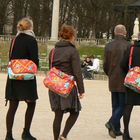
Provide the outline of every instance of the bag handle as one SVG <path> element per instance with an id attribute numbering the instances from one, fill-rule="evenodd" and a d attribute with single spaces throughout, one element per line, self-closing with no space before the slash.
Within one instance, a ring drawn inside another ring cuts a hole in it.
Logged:
<path id="1" fill-rule="evenodd" d="M 129 61 L 129 70 L 131 68 L 132 62 L 132 55 L 134 50 L 134 46 L 132 46 L 130 50 Z"/>
<path id="2" fill-rule="evenodd" d="M 15 37 L 12 42 L 11 49 L 9 55 L 9 59 L 12 55 L 12 53 L 15 42 L 16 37 Z"/>
<path id="3" fill-rule="evenodd" d="M 54 52 L 55 48 L 52 49 L 51 60 L 51 67 L 49 68 L 52 68 L 52 64 L 54 57 Z"/>

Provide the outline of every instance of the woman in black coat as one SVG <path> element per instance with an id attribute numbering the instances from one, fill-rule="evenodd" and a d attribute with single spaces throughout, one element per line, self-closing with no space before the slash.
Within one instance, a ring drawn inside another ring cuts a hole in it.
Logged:
<path id="1" fill-rule="evenodd" d="M 52 111 L 54 111 L 55 115 L 54 121 L 53 124 L 53 128 L 54 140 L 63 140 L 67 140 L 67 136 L 70 130 L 75 123 L 79 115 L 79 111 L 81 110 L 81 105 L 79 99 L 79 98 L 83 98 L 84 94 L 84 88 L 81 70 L 80 61 L 79 55 L 77 49 L 76 49 L 74 44 L 75 36 L 75 31 L 72 26 L 65 25 L 61 27 L 60 34 L 61 40 L 55 44 L 54 56 L 52 64 L 52 66 L 57 68 L 66 73 L 70 75 L 73 75 L 76 82 L 76 84 L 72 90 L 70 94 L 67 98 L 62 97 L 55 93 L 50 90 L 49 91 L 50 102 Z M 59 139 L 59 137 L 61 126 L 61 124 L 64 113 L 66 113 L 67 112 L 71 113 L 66 122 L 65 127 Z M 50 53 L 49 60 L 51 66 L 51 58 L 52 50 Z"/>
<path id="2" fill-rule="evenodd" d="M 128 88 L 125 89 L 127 90 L 126 97 L 126 103 L 123 119 L 124 125 L 124 129 L 123 140 L 132 140 L 132 139 L 129 134 L 129 123 L 132 110 L 134 105 L 138 105 L 139 107 L 140 103 L 140 94 L 135 92 L 132 90 Z M 129 69 L 129 59 L 131 47 L 135 47 L 134 48 L 134 50 L 132 54 L 132 63 L 131 67 L 139 66 L 140 68 L 140 40 L 136 41 L 134 45 L 135 46 L 131 46 L 126 52 L 121 64 L 121 66 L 125 75 L 126 75 Z M 139 39 L 140 39 L 140 33 L 139 35 Z"/>
<path id="3" fill-rule="evenodd" d="M 36 77 L 32 80 L 12 80 L 8 77 L 6 85 L 6 96 L 5 94 L 6 101 L 9 101 L 9 109 L 7 113 L 6 122 L 7 132 L 5 140 L 14 140 L 12 134 L 12 130 L 15 114 L 18 107 L 19 101 L 25 101 L 27 104 L 27 108 L 25 116 L 25 123 L 24 130 L 22 134 L 22 140 L 37 140 L 29 132 L 33 116 L 35 108 L 36 103 L 36 99 L 38 99 L 37 91 L 36 78 Z M 9 53 L 9 60 L 14 59 L 28 59 L 33 61 L 37 66 L 38 67 L 39 60 L 38 57 L 38 48 L 37 43 L 33 30 L 33 21 L 28 18 L 22 18 L 24 19 L 20 20 L 17 26 L 18 32 L 16 36 L 12 51 L 11 52 L 12 44 Z"/>

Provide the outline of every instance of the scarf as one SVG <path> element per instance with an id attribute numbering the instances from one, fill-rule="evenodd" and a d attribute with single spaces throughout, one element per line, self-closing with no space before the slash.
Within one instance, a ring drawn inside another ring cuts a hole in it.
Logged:
<path id="1" fill-rule="evenodd" d="M 25 30 L 23 31 L 18 31 L 16 35 L 17 36 L 21 33 L 23 33 L 31 36 L 35 38 L 35 32 L 34 34 L 33 30 Z"/>

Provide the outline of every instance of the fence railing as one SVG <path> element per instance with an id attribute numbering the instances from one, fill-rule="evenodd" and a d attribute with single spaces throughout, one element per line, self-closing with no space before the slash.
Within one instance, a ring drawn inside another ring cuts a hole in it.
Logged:
<path id="1" fill-rule="evenodd" d="M 13 35 L 0 35 L 0 41 L 10 41 L 15 37 Z M 48 37 L 41 37 L 37 36 L 36 38 L 38 42 L 42 43 L 46 43 L 49 39 Z"/>
<path id="2" fill-rule="evenodd" d="M 112 41 L 109 39 L 99 39 L 85 38 L 77 38 L 77 40 L 76 40 L 78 44 L 85 43 L 93 43 L 97 45 L 102 45 L 106 43 Z M 10 41 L 15 37 L 13 35 L 0 35 L 0 41 Z M 40 43 L 48 43 L 49 40 L 50 42 L 50 37 L 46 37 L 36 36 L 37 41 Z"/>

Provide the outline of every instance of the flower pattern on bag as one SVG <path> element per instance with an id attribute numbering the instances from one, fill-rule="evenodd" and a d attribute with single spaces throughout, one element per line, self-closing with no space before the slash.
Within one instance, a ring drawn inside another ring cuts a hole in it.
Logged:
<path id="1" fill-rule="evenodd" d="M 138 93 L 140 93 L 140 67 L 136 66 L 137 67 L 134 67 L 130 69 L 129 70 L 125 78 L 124 83 L 125 86 L 133 90 Z"/>
<path id="2" fill-rule="evenodd" d="M 30 80 L 34 79 L 35 73 L 37 72 L 37 68 L 36 64 L 32 61 L 27 59 L 14 59 L 10 61 L 8 67 L 8 74 L 10 79 L 17 80 Z"/>
<path id="3" fill-rule="evenodd" d="M 32 61 L 27 59 L 14 59 L 12 60 L 11 61 L 11 69 L 12 69 L 14 73 L 36 73 L 37 72 L 37 68 L 36 64 Z"/>
<path id="4" fill-rule="evenodd" d="M 43 82 L 46 87 L 49 88 L 49 89 L 57 94 L 58 94 L 63 97 L 67 97 L 71 91 L 74 85 L 74 77 L 63 72 L 59 70 L 54 67 L 52 68 L 51 68 L 49 72 L 47 74 Z"/>

